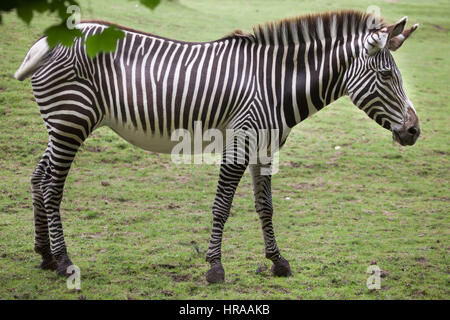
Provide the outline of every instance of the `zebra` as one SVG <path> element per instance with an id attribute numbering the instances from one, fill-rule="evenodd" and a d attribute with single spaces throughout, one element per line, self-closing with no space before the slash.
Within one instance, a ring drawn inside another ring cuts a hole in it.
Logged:
<path id="1" fill-rule="evenodd" d="M 45 35 L 31 47 L 15 76 L 20 81 L 30 76 L 34 95 L 49 135 L 48 145 L 31 178 L 35 231 L 34 250 L 43 257 L 39 268 L 54 270 L 60 275 L 68 276 L 67 268 L 72 265 L 65 243 L 61 221 L 60 206 L 65 181 L 78 149 L 95 129 L 106 126 L 134 145 L 153 152 L 170 153 L 175 143 L 170 137 L 174 130 L 184 129 L 191 133 L 195 122 L 200 121 L 204 129 L 213 128 L 220 130 L 251 130 L 276 129 L 280 134 L 269 142 L 281 149 L 293 127 L 342 96 L 349 96 L 353 103 L 381 126 L 392 132 L 393 140 L 402 145 L 413 145 L 420 134 L 418 116 L 403 88 L 402 79 L 391 53 L 399 48 L 419 25 L 406 29 L 407 16 L 390 26 L 380 16 L 350 10 L 301 16 L 255 26 L 249 34 L 238 30 L 218 40 L 209 42 L 182 42 L 119 26 L 126 36 L 117 42 L 116 51 L 89 58 L 83 40 L 88 36 L 98 34 L 113 24 L 101 21 L 83 21 L 77 25 L 84 37 L 76 39 L 70 48 L 59 45 L 50 50 Z M 281 254 L 276 241 L 272 220 L 273 214 L 271 183 L 272 162 L 249 162 L 250 144 L 246 141 L 240 148 L 234 143 L 224 144 L 222 152 L 224 158 L 230 154 L 243 156 L 243 161 L 221 161 L 217 189 L 212 209 L 212 230 L 205 260 L 211 265 L 205 276 L 208 283 L 224 282 L 225 276 L 221 255 L 222 236 L 235 191 L 244 173 L 248 167 L 252 178 L 255 207 L 262 226 L 266 258 L 272 261 L 271 271 L 276 276 L 292 276 L 290 264 Z"/>

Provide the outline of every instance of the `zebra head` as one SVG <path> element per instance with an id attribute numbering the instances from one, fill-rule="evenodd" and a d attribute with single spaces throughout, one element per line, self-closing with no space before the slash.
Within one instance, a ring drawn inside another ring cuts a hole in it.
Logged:
<path id="1" fill-rule="evenodd" d="M 364 46 L 358 58 L 354 60 L 347 73 L 347 92 L 353 103 L 369 115 L 372 119 L 385 128 L 392 131 L 393 139 L 402 145 L 413 145 L 416 141 L 420 134 L 418 116 L 411 102 L 404 91 L 400 72 L 394 61 L 390 51 L 396 51 L 418 26 L 416 23 L 411 29 L 403 30 L 407 21 L 407 16 L 395 24 L 372 31 L 366 35 L 363 42 Z"/>

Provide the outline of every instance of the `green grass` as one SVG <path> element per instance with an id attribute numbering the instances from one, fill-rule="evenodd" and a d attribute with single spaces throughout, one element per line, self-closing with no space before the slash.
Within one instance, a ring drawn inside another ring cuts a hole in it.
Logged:
<path id="1" fill-rule="evenodd" d="M 12 77 L 32 43 L 54 19 L 42 15 L 28 28 L 12 14 L 5 15 L 0 30 L 0 299 L 77 299 L 82 295 L 88 299 L 397 299 L 449 299 L 449 112 L 449 54 L 450 6 L 448 1 L 359 1 L 356 7 L 353 1 L 280 1 L 182 0 L 178 3 L 164 3 L 153 12 L 135 6 L 136 1 L 81 1 L 83 19 L 103 19 L 176 39 L 204 41 L 217 39 L 237 28 L 249 31 L 252 25 L 293 15 L 340 8 L 366 9 L 370 5 L 380 5 L 384 17 L 393 23 L 407 14 L 411 23 L 420 22 L 420 28 L 394 56 L 403 75 L 406 91 L 418 111 L 423 134 L 415 146 L 404 148 L 392 143 L 390 133 L 380 127 L 344 98 L 295 128 L 280 155 L 280 172 L 273 177 L 275 215 L 274 222 L 280 248 L 291 264 L 295 276 L 288 278 L 275 278 L 261 266 L 271 264 L 265 258 L 260 224 L 253 207 L 250 177 L 247 172 L 237 191 L 230 218 L 225 227 L 223 247 L 223 262 L 226 272 L 226 284 L 208 285 L 203 277 L 209 266 L 204 260 L 212 219 L 211 210 L 219 167 L 212 165 L 174 165 L 169 156 L 145 152 L 127 143 L 107 128 L 98 129 L 79 151 L 68 179 L 62 209 L 64 231 L 71 259 L 81 270 L 82 292 L 68 291 L 64 280 L 52 273 L 34 268 L 40 257 L 33 252 L 33 220 L 29 177 L 46 147 L 47 133 L 33 98 L 29 80 L 20 83 Z M 369 291 L 366 286 L 367 267 L 374 262 L 384 271 L 380 290 Z"/>

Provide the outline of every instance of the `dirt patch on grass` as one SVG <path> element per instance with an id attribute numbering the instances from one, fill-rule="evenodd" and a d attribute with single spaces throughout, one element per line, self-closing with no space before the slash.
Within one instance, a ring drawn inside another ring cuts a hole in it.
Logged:
<path id="1" fill-rule="evenodd" d="M 188 274 L 179 274 L 172 272 L 167 275 L 171 277 L 173 281 L 178 282 L 186 282 L 191 280 L 192 278 L 192 276 Z"/>
<path id="2" fill-rule="evenodd" d="M 448 32 L 448 29 L 436 24 L 434 24 L 433 27 L 434 28 L 437 30 L 441 31 Z"/>
<path id="3" fill-rule="evenodd" d="M 323 183 L 312 183 L 302 182 L 300 183 L 288 183 L 287 186 L 291 187 L 297 190 L 307 190 L 316 189 L 325 186 L 325 184 Z"/>

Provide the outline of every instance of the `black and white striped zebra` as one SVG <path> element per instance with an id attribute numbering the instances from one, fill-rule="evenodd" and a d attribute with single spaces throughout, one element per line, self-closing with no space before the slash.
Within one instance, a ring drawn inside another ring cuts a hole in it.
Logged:
<path id="1" fill-rule="evenodd" d="M 107 125 L 128 141 L 144 149 L 169 154 L 176 143 L 170 139 L 173 131 L 181 128 L 193 132 L 195 121 L 200 121 L 204 129 L 211 129 L 242 131 L 276 129 L 280 135 L 270 143 L 282 147 L 292 127 L 340 97 L 348 94 L 357 106 L 383 127 L 392 131 L 394 139 L 403 145 L 413 145 L 420 134 L 417 115 L 403 89 L 401 77 L 390 52 L 398 49 L 418 25 L 404 31 L 406 18 L 391 26 L 371 15 L 353 11 L 346 11 L 299 17 L 255 27 L 252 34 L 237 32 L 217 41 L 194 43 L 172 40 L 125 28 L 125 39 L 119 40 L 115 53 L 103 53 L 92 59 L 88 58 L 82 39 L 77 39 L 71 49 L 59 46 L 49 50 L 45 36 L 33 45 L 15 76 L 21 81 L 30 75 L 35 97 L 49 134 L 49 144 L 31 179 L 35 222 L 35 251 L 42 255 L 41 268 L 55 269 L 62 275 L 71 264 L 64 241 L 60 212 L 64 183 L 77 150 L 94 129 Z M 248 142 L 241 148 L 234 143 L 224 144 L 223 157 L 233 153 L 237 147 L 244 162 L 222 161 L 213 210 L 212 232 L 207 257 L 211 267 L 206 276 L 209 282 L 224 282 L 224 270 L 221 263 L 221 244 L 223 227 L 228 217 L 235 190 L 245 170 L 249 166 L 253 184 L 256 210 L 261 220 L 267 258 L 273 261 L 272 272 L 278 276 L 289 276 L 291 272 L 288 261 L 281 256 L 276 242 L 272 222 L 271 175 L 261 173 L 270 169 L 271 163 L 248 163 L 250 148 Z M 85 36 L 97 34 L 107 27 L 108 23 L 91 21 L 77 25 Z"/>

